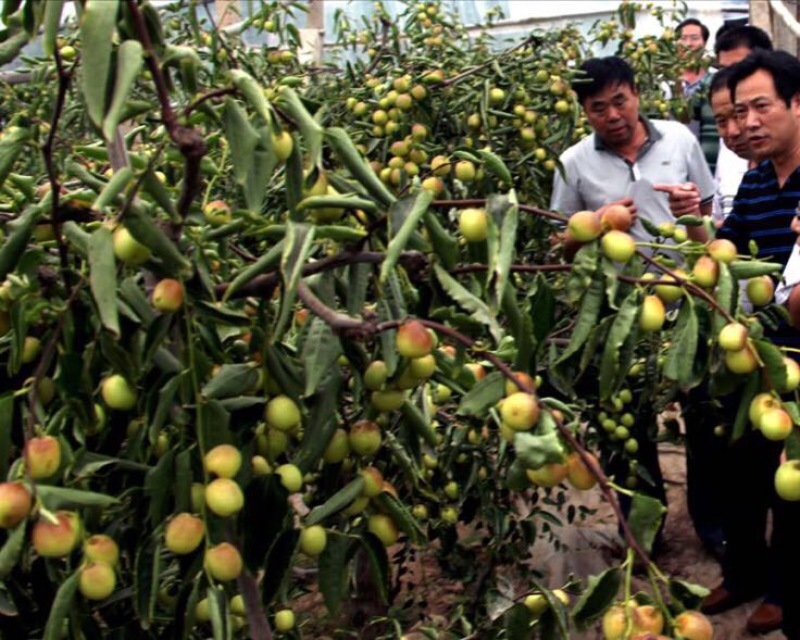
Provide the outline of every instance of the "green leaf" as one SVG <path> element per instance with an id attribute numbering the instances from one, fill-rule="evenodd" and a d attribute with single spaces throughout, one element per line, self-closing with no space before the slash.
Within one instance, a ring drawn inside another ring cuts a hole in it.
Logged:
<path id="1" fill-rule="evenodd" d="M 8 236 L 0 247 L 0 279 L 4 279 L 9 273 L 15 270 L 20 259 L 24 253 L 34 228 L 39 218 L 41 211 L 39 207 L 29 207 L 22 215 L 16 223 Z"/>
<path id="2" fill-rule="evenodd" d="M 373 534 L 368 532 L 363 532 L 361 538 L 361 550 L 367 561 L 373 578 L 373 584 L 376 588 L 381 602 L 386 603 L 388 599 L 389 584 L 390 572 L 388 558 L 386 549 L 381 541 Z"/>
<path id="3" fill-rule="evenodd" d="M 459 258 L 459 252 L 458 243 L 455 237 L 442 226 L 439 216 L 436 211 L 429 209 L 424 218 L 424 224 L 428 232 L 429 237 L 434 253 L 445 269 L 449 270 L 453 268 L 457 265 Z"/>
<path id="4" fill-rule="evenodd" d="M 242 551 L 242 555 L 247 567 L 254 572 L 260 571 L 263 567 L 270 548 L 276 541 L 286 526 L 286 520 L 289 513 L 288 493 L 275 474 L 255 477 L 245 488 L 245 505 L 240 514 L 239 523 L 253 531 L 258 531 L 258 535 L 245 536 Z"/>
<path id="5" fill-rule="evenodd" d="M 381 283 L 385 283 L 389 274 L 394 268 L 401 253 L 406 247 L 410 239 L 415 232 L 420 221 L 427 211 L 433 199 L 433 195 L 430 191 L 422 190 L 415 196 L 401 200 L 392 205 L 389 214 L 391 220 L 397 213 L 401 213 L 403 221 L 399 229 L 390 229 L 391 240 L 388 245 L 385 257 L 382 263 L 379 276 Z"/>
<path id="6" fill-rule="evenodd" d="M 567 302 L 572 305 L 577 305 L 588 290 L 596 280 L 600 278 L 600 262 L 597 242 L 591 242 L 581 247 L 577 252 L 573 260 L 572 270 L 570 272 L 567 284 Z"/>
<path id="7" fill-rule="evenodd" d="M 506 635 L 507 640 L 529 640 L 531 637 L 530 621 L 531 615 L 526 606 L 521 603 L 514 603 L 504 614 L 504 619 Z"/>
<path id="8" fill-rule="evenodd" d="M 28 34 L 23 30 L 18 30 L 0 44 L 0 65 L 4 65 L 12 61 L 17 57 L 29 40 Z"/>
<path id="9" fill-rule="evenodd" d="M 619 568 L 614 567 L 606 570 L 598 576 L 588 576 L 586 587 L 572 610 L 572 618 L 579 629 L 586 629 L 595 621 L 601 617 L 606 610 L 615 600 L 622 582 L 622 577 Z"/>
<path id="10" fill-rule="evenodd" d="M 605 343 L 599 377 L 601 398 L 608 399 L 613 393 L 628 371 L 621 371 L 620 363 L 622 355 L 621 348 L 626 341 L 634 326 L 640 307 L 640 294 L 639 290 L 634 290 L 627 297 L 622 304 L 609 330 Z"/>
<path id="11" fill-rule="evenodd" d="M 138 40 L 128 39 L 121 43 L 117 51 L 116 72 L 114 86 L 111 102 L 102 124 L 103 134 L 107 140 L 112 140 L 119 124 L 131 90 L 141 70 L 143 63 L 143 48 Z"/>
<path id="12" fill-rule="evenodd" d="M 576 353 L 583 347 L 591 332 L 597 325 L 599 314 L 603 304 L 604 296 L 604 284 L 602 278 L 596 278 L 586 292 L 581 302 L 581 306 L 567 347 L 553 364 L 557 364 L 563 362 Z"/>
<path id="13" fill-rule="evenodd" d="M 103 326 L 116 337 L 120 336 L 119 320 L 117 306 L 117 294 L 116 263 L 113 248 L 111 231 L 105 227 L 100 227 L 91 234 L 88 249 L 90 273 L 90 286 Z"/>
<path id="14" fill-rule="evenodd" d="M 57 47 L 57 38 L 61 22 L 61 18 L 64 5 L 64 0 L 50 0 L 44 4 L 44 20 L 43 18 L 44 31 L 42 39 L 43 52 L 46 57 L 52 57 Z"/>
<path id="15" fill-rule="evenodd" d="M 14 393 L 10 392 L 0 396 L 0 477 L 6 477 L 11 456 L 12 437 L 16 425 L 18 429 L 18 422 L 14 420 Z"/>
<path id="16" fill-rule="evenodd" d="M 400 500 L 390 493 L 383 491 L 374 500 L 386 514 L 390 516 L 400 530 L 408 536 L 414 544 L 421 544 L 426 537 L 418 522 Z"/>
<path id="17" fill-rule="evenodd" d="M 287 228 L 287 234 L 281 260 L 281 273 L 283 281 L 283 294 L 281 298 L 281 308 L 273 330 L 273 340 L 279 340 L 287 326 L 293 310 L 298 285 L 302 278 L 302 271 L 312 250 L 315 233 L 315 227 L 309 224 L 297 223 L 288 223 Z"/>
<path id="18" fill-rule="evenodd" d="M 728 265 L 731 275 L 737 279 L 747 279 L 764 275 L 778 274 L 784 269 L 783 265 L 779 263 L 764 262 L 756 261 L 733 261 Z"/>
<path id="19" fill-rule="evenodd" d="M 259 129 L 256 147 L 249 159 L 249 165 L 247 177 L 244 186 L 245 201 L 249 210 L 252 214 L 257 215 L 261 213 L 264 197 L 268 185 L 278 161 L 277 157 L 272 148 L 272 135 L 269 127 L 265 126 Z"/>
<path id="20" fill-rule="evenodd" d="M 225 291 L 223 301 L 228 300 L 232 294 L 259 275 L 272 268 L 278 265 L 284 250 L 285 242 L 282 240 L 271 248 L 255 262 L 249 265 L 236 275 Z"/>
<path id="21" fill-rule="evenodd" d="M 271 116 L 268 102 L 265 96 L 262 88 L 258 81 L 246 72 L 240 69 L 232 69 L 230 73 L 232 81 L 237 90 L 243 95 L 250 105 L 263 120 L 268 125 L 271 121 Z"/>
<path id="22" fill-rule="evenodd" d="M 563 449 L 557 432 L 553 431 L 542 435 L 526 432 L 519 432 L 514 435 L 514 447 L 518 458 L 527 469 L 538 469 L 547 464 L 564 462 Z"/>
<path id="23" fill-rule="evenodd" d="M 216 399 L 236 397 L 254 388 L 259 378 L 258 369 L 252 364 L 247 363 L 243 364 L 226 364 L 221 366 L 216 374 L 203 387 L 201 391 L 202 395 L 209 399 Z"/>
<path id="24" fill-rule="evenodd" d="M 202 439 L 207 449 L 210 449 L 217 445 L 222 444 L 229 443 L 234 440 L 230 431 L 230 414 L 224 408 L 221 402 L 213 399 L 209 399 L 199 405 L 197 409 L 197 426 L 201 429 Z"/>
<path id="25" fill-rule="evenodd" d="M 303 441 L 292 462 L 299 467 L 301 471 L 305 473 L 313 469 L 323 454 L 333 434 L 338 427 L 337 413 L 340 401 L 339 394 L 342 381 L 341 376 L 336 372 L 326 379 L 324 384 L 308 402 L 312 408 L 311 413 L 305 427 Z"/>
<path id="26" fill-rule="evenodd" d="M 315 120 L 303 104 L 297 93 L 289 87 L 285 87 L 281 92 L 280 96 L 281 106 L 291 117 L 296 123 L 308 151 L 308 165 L 313 166 L 318 165 L 321 151 L 324 131 L 320 124 Z"/>
<path id="27" fill-rule="evenodd" d="M 729 313 L 734 314 L 735 312 L 734 306 L 738 289 L 738 283 L 733 279 L 726 263 L 718 262 L 718 268 L 719 272 L 715 292 L 715 298 L 720 307 Z M 727 319 L 720 313 L 714 315 L 714 331 L 717 335 L 721 329 L 728 323 Z"/>
<path id="28" fill-rule="evenodd" d="M 144 483 L 144 489 L 149 499 L 148 518 L 154 525 L 163 521 L 171 511 L 172 489 L 174 481 L 174 462 L 175 450 L 170 450 L 160 458 L 156 466 L 147 473 Z M 208 442 L 206 446 L 211 446 Z"/>
<path id="29" fill-rule="evenodd" d="M 288 530 L 283 532 L 269 550 L 264 569 L 264 577 L 261 584 L 262 588 L 262 602 L 265 607 L 269 606 L 278 592 L 286 574 L 290 567 L 299 536 L 299 530 Z"/>
<path id="30" fill-rule="evenodd" d="M 666 511 L 663 504 L 655 498 L 636 492 L 633 497 L 631 509 L 628 520 L 633 536 L 646 552 L 650 553 L 654 541 Z"/>
<path id="31" fill-rule="evenodd" d="M 66 221 L 62 226 L 62 234 L 78 255 L 84 258 L 88 258 L 88 250 L 90 234 L 85 231 L 74 221 Z"/>
<path id="32" fill-rule="evenodd" d="M 675 220 L 675 225 L 696 226 L 702 226 L 704 222 L 704 218 L 692 215 L 682 215 Z"/>
<path id="33" fill-rule="evenodd" d="M 37 486 L 37 493 L 48 509 L 54 511 L 60 508 L 73 507 L 105 507 L 119 504 L 119 499 L 115 497 L 96 492 L 39 484 Z"/>
<path id="34" fill-rule="evenodd" d="M 149 427 L 149 437 L 151 441 L 155 440 L 158 433 L 163 427 L 169 414 L 173 404 L 173 400 L 184 378 L 184 375 L 175 375 L 163 384 L 158 394 L 158 402 Z"/>
<path id="35" fill-rule="evenodd" d="M 373 212 L 377 209 L 376 203 L 372 200 L 368 200 L 353 194 L 346 194 L 342 195 L 330 195 L 310 196 L 303 199 L 297 206 L 298 211 L 302 211 L 308 209 L 331 208 L 358 209 L 363 209 L 364 211 Z"/>
<path id="36" fill-rule="evenodd" d="M 80 570 L 77 570 L 62 583 L 57 592 L 54 601 L 50 607 L 50 611 L 44 631 L 43 640 L 60 640 L 63 636 L 63 628 L 64 622 L 69 615 L 73 608 L 73 604 L 80 574 Z"/>
<path id="37" fill-rule="evenodd" d="M 152 167 L 148 167 L 145 171 L 142 178 L 142 189 L 152 197 L 156 204 L 171 216 L 176 216 L 176 208 L 169 191 L 163 183 L 157 177 Z"/>
<path id="38" fill-rule="evenodd" d="M 111 68 L 111 60 L 119 0 L 87 0 L 84 5 L 80 25 L 80 32 L 83 52 L 82 59 L 82 89 L 86 105 L 87 114 L 94 124 L 101 128 L 106 108 L 107 90 Z"/>
<path id="39" fill-rule="evenodd" d="M 253 154 L 259 139 L 258 132 L 249 122 L 246 114 L 237 101 L 230 99 L 225 102 L 223 117 L 224 128 L 230 151 L 236 183 L 244 188 L 252 163 Z"/>
<path id="40" fill-rule="evenodd" d="M 683 608 L 696 610 L 700 608 L 702 601 L 710 592 L 708 588 L 677 578 L 671 577 L 669 581 L 669 591 L 671 596 L 681 604 Z"/>
<path id="41" fill-rule="evenodd" d="M 787 370 L 784 361 L 784 353 L 769 340 L 761 339 L 753 341 L 759 356 L 766 369 L 767 378 L 775 389 L 779 390 L 785 388 L 787 380 Z"/>
<path id="42" fill-rule="evenodd" d="M 27 142 L 31 137 L 31 131 L 22 127 L 9 127 L 0 140 L 0 186 L 5 182 L 19 156 L 25 148 Z"/>
<path id="43" fill-rule="evenodd" d="M 209 610 L 214 640 L 230 640 L 232 637 L 232 630 L 229 623 L 228 608 L 228 600 L 224 591 L 219 587 L 210 586 L 207 591 L 207 595 L 209 604 Z"/>
<path id="44" fill-rule="evenodd" d="M 502 158 L 496 154 L 487 150 L 482 149 L 477 151 L 487 169 L 504 183 L 509 186 L 513 185 L 513 181 L 511 173 Z"/>
<path id="45" fill-rule="evenodd" d="M 480 417 L 491 407 L 496 405 L 504 396 L 505 376 L 499 372 L 493 372 L 477 382 L 462 398 L 457 411 L 458 415 L 468 415 Z"/>
<path id="46" fill-rule="evenodd" d="M 333 332 L 328 324 L 318 317 L 313 317 L 306 338 L 303 344 L 302 355 L 305 377 L 305 389 L 304 396 L 311 396 L 317 389 L 321 380 L 328 374 L 342 352 L 342 347 L 339 339 Z"/>
<path id="47" fill-rule="evenodd" d="M 663 370 L 664 377 L 677 381 L 681 386 L 688 386 L 692 378 L 692 369 L 697 355 L 699 323 L 693 302 L 688 298 L 682 305 L 678 315 L 673 333 L 672 343 Z"/>
<path id="48" fill-rule="evenodd" d="M 23 522 L 10 531 L 7 538 L 0 551 L 0 581 L 5 579 L 9 575 L 16 565 L 20 557 L 25 546 L 26 536 L 26 522 Z"/>
<path id="49" fill-rule="evenodd" d="M 487 326 L 495 341 L 499 343 L 503 336 L 503 332 L 496 318 L 485 303 L 481 299 L 474 295 L 456 280 L 439 265 L 435 263 L 434 270 L 439 282 L 448 295 L 464 309 L 470 312 L 470 316 L 478 322 Z"/>
<path id="50" fill-rule="evenodd" d="M 109 205 L 114 204 L 118 196 L 127 186 L 133 178 L 134 174 L 132 169 L 128 167 L 123 167 L 115 173 L 100 193 L 92 206 L 93 209 L 101 212 L 105 212 L 105 208 Z"/>
<path id="51" fill-rule="evenodd" d="M 152 217 L 133 203 L 123 218 L 122 223 L 138 241 L 144 244 L 151 249 L 152 253 L 163 261 L 165 270 L 172 276 L 188 273 L 191 269 L 191 264 L 164 232 L 155 223 Z"/>
<path id="52" fill-rule="evenodd" d="M 161 576 L 161 540 L 162 532 L 160 526 L 146 539 L 145 543 L 139 546 L 134 561 L 134 595 L 133 604 L 140 626 L 145 630 L 149 629 L 154 620 Z"/>
<path id="53" fill-rule="evenodd" d="M 311 510 L 304 520 L 304 526 L 311 526 L 320 523 L 330 516 L 340 511 L 348 506 L 363 493 L 365 481 L 360 474 L 351 481 L 322 504 Z"/>
<path id="54" fill-rule="evenodd" d="M 319 571 L 318 578 L 319 588 L 323 596 L 328 611 L 333 615 L 337 613 L 345 592 L 349 579 L 348 566 L 357 548 L 358 540 L 352 537 L 331 532 L 328 536 L 328 542 L 319 559 Z"/>
<path id="55" fill-rule="evenodd" d="M 367 163 L 345 130 L 338 128 L 328 128 L 325 132 L 325 137 L 340 161 L 348 170 L 353 177 L 362 185 L 367 192 L 384 206 L 388 207 L 394 203 L 396 199 Z"/>
<path id="56" fill-rule="evenodd" d="M 401 411 L 406 424 L 431 447 L 436 447 L 438 443 L 437 435 L 431 424 L 431 419 L 425 416 L 422 410 L 409 400 L 405 400 L 401 407 Z"/>
<path id="57" fill-rule="evenodd" d="M 494 310 L 499 308 L 509 279 L 510 267 L 516 254 L 515 251 L 516 247 L 518 220 L 518 207 L 513 191 L 509 194 L 504 210 L 500 227 L 500 240 L 496 255 L 491 256 L 490 263 L 493 267 L 492 276 L 494 283 L 491 293 L 491 300 L 490 307 Z"/>
<path id="58" fill-rule="evenodd" d="M 515 458 L 508 469 L 505 480 L 505 486 L 512 491 L 523 491 L 529 488 L 531 483 L 527 475 L 527 471 L 526 467 L 519 458 Z"/>

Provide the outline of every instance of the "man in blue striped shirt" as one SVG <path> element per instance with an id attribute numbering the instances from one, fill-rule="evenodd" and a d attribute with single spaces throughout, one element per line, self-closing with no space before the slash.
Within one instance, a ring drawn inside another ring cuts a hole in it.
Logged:
<path id="1" fill-rule="evenodd" d="M 728 83 L 738 123 L 743 129 L 752 153 L 762 161 L 743 178 L 731 212 L 716 235 L 734 241 L 740 253 L 748 254 L 751 240 L 757 244 L 757 258 L 786 265 L 796 238 L 791 226 L 800 197 L 800 61 L 784 51 L 769 52 L 757 50 L 732 68 Z M 766 632 L 779 626 L 783 614 L 783 630 L 790 639 L 800 638 L 798 582 L 800 576 L 800 505 L 782 501 L 775 492 L 773 480 L 784 444 L 768 441 L 758 432 L 751 431 L 732 444 L 724 473 L 729 480 L 729 496 L 731 503 L 726 510 L 726 536 L 728 545 L 723 563 L 723 583 L 711 592 L 703 607 L 709 613 L 720 612 L 766 593 L 766 600 L 748 622 L 750 632 Z M 765 335 L 779 345 L 800 348 L 800 332 L 784 324 L 776 330 L 765 329 Z M 772 509 L 773 529 L 770 544 L 765 541 L 767 511 Z"/>

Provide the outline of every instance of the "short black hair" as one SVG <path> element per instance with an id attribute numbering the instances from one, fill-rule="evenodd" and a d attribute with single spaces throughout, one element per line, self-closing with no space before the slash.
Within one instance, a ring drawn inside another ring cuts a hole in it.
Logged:
<path id="1" fill-rule="evenodd" d="M 794 56 L 782 50 L 774 51 L 766 51 L 762 49 L 756 49 L 744 59 L 731 67 L 731 73 L 727 83 L 733 98 L 737 84 L 762 69 L 771 75 L 777 93 L 789 107 L 793 98 L 800 93 L 800 61 Z"/>
<path id="2" fill-rule="evenodd" d="M 733 65 L 728 67 L 721 69 L 712 75 L 709 85 L 709 96 L 710 96 L 717 92 L 722 90 L 729 91 L 729 87 L 728 84 L 733 71 L 736 65 Z"/>
<path id="3" fill-rule="evenodd" d="M 705 44 L 708 41 L 710 34 L 708 27 L 699 20 L 695 18 L 687 18 L 680 22 L 677 26 L 675 30 L 679 37 L 683 27 L 691 25 L 700 27 L 702 37 Z"/>
<path id="4" fill-rule="evenodd" d="M 583 104 L 586 99 L 595 95 L 612 86 L 621 85 L 627 85 L 634 91 L 636 88 L 633 70 L 625 60 L 617 56 L 610 56 L 606 57 L 587 59 L 578 69 L 583 72 L 583 76 L 579 76 L 579 81 L 573 84 L 573 88 L 577 95 L 579 103 Z"/>
<path id="5" fill-rule="evenodd" d="M 768 51 L 773 51 L 773 45 L 770 36 L 763 30 L 757 27 L 749 25 L 742 25 L 730 27 L 723 31 L 724 25 L 717 33 L 714 47 L 715 55 L 723 51 L 729 51 L 744 47 L 751 50 L 760 49 Z"/>

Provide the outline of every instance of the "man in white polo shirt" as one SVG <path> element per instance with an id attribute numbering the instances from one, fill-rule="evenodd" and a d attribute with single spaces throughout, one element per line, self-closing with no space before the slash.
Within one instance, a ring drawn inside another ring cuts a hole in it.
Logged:
<path id="1" fill-rule="evenodd" d="M 703 215 L 710 215 L 715 190 L 714 182 L 697 139 L 685 126 L 677 122 L 647 119 L 640 114 L 638 93 L 632 68 L 620 57 L 587 59 L 580 68 L 585 73 L 573 86 L 594 133 L 566 150 L 560 158 L 564 170 L 555 174 L 550 208 L 568 214 L 587 209 L 595 210 L 614 201 L 637 206 L 638 220 L 630 232 L 639 240 L 653 240 L 640 221 L 644 217 L 655 226 L 675 220 L 675 216 L 700 210 Z M 638 466 L 646 470 L 653 484 L 640 483 L 640 489 L 667 504 L 655 441 L 656 416 L 642 406 L 631 434 L 639 441 Z M 689 473 L 690 494 L 700 498 L 701 508 L 691 510 L 697 532 L 710 549 L 721 545 L 721 523 L 713 510 L 713 496 L 705 495 L 706 482 L 702 473 Z M 627 460 L 611 456 L 608 470 L 620 479 L 629 473 Z M 687 227 L 688 236 L 699 241 L 708 240 L 704 227 Z M 691 436 L 705 432 L 704 425 L 687 425 L 687 431 L 694 426 Z M 629 499 L 621 494 L 622 508 L 627 508 Z M 701 453 L 697 459 L 708 459 L 710 454 Z M 705 444 L 699 444 L 697 449 L 706 450 Z M 699 469 L 693 463 L 691 471 Z"/>
<path id="2" fill-rule="evenodd" d="M 595 132 L 565 151 L 560 158 L 564 173 L 555 173 L 550 209 L 570 214 L 580 210 L 595 209 L 614 201 L 624 200 L 632 195 L 647 199 L 647 207 L 638 211 L 655 225 L 675 220 L 668 201 L 685 201 L 687 210 L 696 206 L 694 191 L 684 194 L 681 186 L 688 181 L 700 186 L 701 213 L 710 215 L 714 189 L 714 181 L 697 140 L 686 127 L 677 122 L 647 119 L 639 113 L 639 101 L 632 68 L 622 58 L 612 56 L 587 60 L 580 68 L 586 75 L 573 85 L 586 117 Z M 632 230 L 634 236 L 644 241 L 651 238 L 638 221 Z M 691 227 L 688 234 L 695 239 L 705 240 L 703 227 Z M 669 196 L 651 192 L 655 184 Z"/>

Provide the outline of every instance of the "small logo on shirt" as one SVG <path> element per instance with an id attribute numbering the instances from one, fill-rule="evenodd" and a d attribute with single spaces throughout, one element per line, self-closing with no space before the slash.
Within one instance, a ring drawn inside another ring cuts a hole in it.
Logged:
<path id="1" fill-rule="evenodd" d="M 667 160 L 663 160 L 661 164 L 663 166 L 667 166 L 671 164 L 671 161 Z"/>

